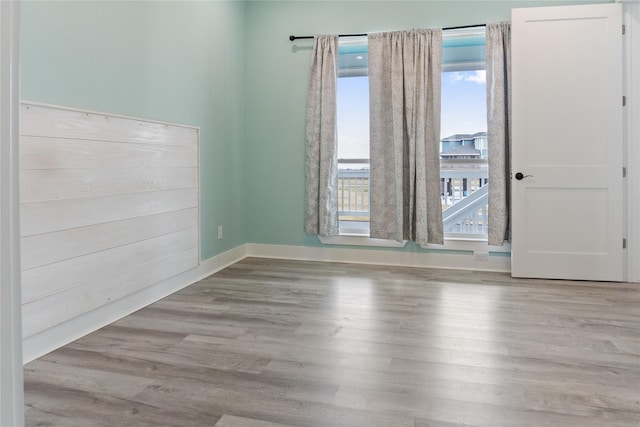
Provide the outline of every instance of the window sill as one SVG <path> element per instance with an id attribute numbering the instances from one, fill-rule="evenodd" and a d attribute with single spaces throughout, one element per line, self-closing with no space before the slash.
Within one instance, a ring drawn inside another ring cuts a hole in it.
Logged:
<path id="1" fill-rule="evenodd" d="M 429 244 L 422 248 L 427 249 L 435 249 L 444 250 L 463 251 L 486 252 L 498 252 L 511 253 L 511 247 L 510 242 L 505 242 L 503 246 L 489 246 L 486 238 L 460 237 L 445 237 L 445 241 L 444 245 L 433 244 Z"/>
<path id="2" fill-rule="evenodd" d="M 318 237 L 322 244 L 343 245 L 359 246 L 382 247 L 390 247 L 399 248 L 404 247 L 407 243 L 407 241 L 399 242 L 392 240 L 370 238 L 368 235 L 344 233 L 338 236 Z"/>
<path id="3" fill-rule="evenodd" d="M 499 253 L 511 253 L 511 246 L 509 242 L 505 242 L 504 246 L 489 246 L 485 238 L 455 237 L 445 238 L 445 245 L 430 244 L 422 249 L 452 250 L 450 251 L 470 251 L 482 253 L 494 252 Z M 324 244 L 355 246 L 383 247 L 398 248 L 405 247 L 407 243 L 406 240 L 399 242 L 391 240 L 370 238 L 369 236 L 355 233 L 343 233 L 338 236 L 324 237 L 319 237 L 320 242 Z"/>

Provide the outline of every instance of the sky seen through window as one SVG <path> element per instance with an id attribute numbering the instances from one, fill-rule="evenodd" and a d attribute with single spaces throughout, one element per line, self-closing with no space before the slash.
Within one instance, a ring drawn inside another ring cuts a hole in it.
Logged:
<path id="1" fill-rule="evenodd" d="M 463 71 L 443 72 L 442 77 L 441 126 L 440 139 L 456 134 L 470 134 L 487 131 L 486 116 L 486 75 L 484 70 L 474 70 L 472 71 Z M 369 157 L 369 106 L 368 77 L 365 76 L 338 78 L 338 92 L 337 96 L 338 110 L 338 157 L 342 159 L 360 159 Z"/>

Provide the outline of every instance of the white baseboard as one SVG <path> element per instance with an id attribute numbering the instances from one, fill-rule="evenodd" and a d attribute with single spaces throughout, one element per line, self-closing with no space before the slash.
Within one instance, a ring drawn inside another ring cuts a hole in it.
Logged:
<path id="1" fill-rule="evenodd" d="M 473 255 L 465 253 L 457 254 L 428 253 L 422 252 L 418 253 L 399 251 L 339 248 L 256 244 L 246 244 L 246 254 L 250 257 L 275 258 L 316 261 L 353 263 L 398 266 L 468 270 L 510 272 L 511 266 L 511 257 L 499 256 L 491 256 L 485 261 L 476 261 Z"/>
<path id="2" fill-rule="evenodd" d="M 23 339 L 23 362 L 27 363 L 77 339 L 109 324 L 204 278 L 246 257 L 246 245 L 242 245 L 204 261 L 196 268 L 142 290 L 85 314 Z"/>

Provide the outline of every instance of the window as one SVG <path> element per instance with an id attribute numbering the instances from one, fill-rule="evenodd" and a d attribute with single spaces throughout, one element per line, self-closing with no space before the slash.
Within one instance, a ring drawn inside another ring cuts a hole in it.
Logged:
<path id="1" fill-rule="evenodd" d="M 487 202 L 488 198 L 488 150 L 486 113 L 485 50 L 485 34 L 484 27 L 443 31 L 443 58 L 441 126 L 441 193 L 445 238 L 452 239 L 486 239 L 488 220 Z M 337 101 L 338 153 L 339 162 L 338 179 L 338 204 L 341 235 L 369 236 L 369 100 L 368 77 L 368 50 L 366 37 L 340 39 L 339 45 Z"/>
<path id="2" fill-rule="evenodd" d="M 488 199 L 488 155 L 486 109 L 485 35 L 484 27 L 443 31 L 443 56 L 440 159 L 441 167 L 441 193 L 445 238 L 486 238 L 488 221 L 487 203 Z"/>
<path id="3" fill-rule="evenodd" d="M 338 204 L 341 235 L 369 235 L 369 92 L 367 70 L 367 37 L 340 39 L 338 64 L 337 107 L 338 148 Z"/>

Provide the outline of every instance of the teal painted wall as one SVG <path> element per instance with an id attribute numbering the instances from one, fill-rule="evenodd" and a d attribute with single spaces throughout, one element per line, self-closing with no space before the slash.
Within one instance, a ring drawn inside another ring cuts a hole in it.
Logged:
<path id="1" fill-rule="evenodd" d="M 21 2 L 21 99 L 196 126 L 201 129 L 201 258 L 205 259 L 246 242 L 243 193 L 244 183 L 244 2 L 86 2 Z M 224 240 L 217 240 L 217 225 L 224 225 Z"/>
<path id="2" fill-rule="evenodd" d="M 588 1 L 523 1 L 307 1 L 299 2 L 259 1 L 249 2 L 246 13 L 246 69 L 247 73 L 246 106 L 246 181 L 247 233 L 248 241 L 254 243 L 320 246 L 316 237 L 306 235 L 303 231 L 304 191 L 304 158 L 306 101 L 312 40 L 289 41 L 287 36 L 339 33 L 358 33 L 391 30 L 469 25 L 510 20 L 511 8 L 519 7 L 587 3 Z M 404 251 L 419 251 L 415 245 L 407 245 Z"/>
<path id="3" fill-rule="evenodd" d="M 511 7 L 588 3 L 589 1 L 511 1 L 222 1 L 200 2 L 181 1 L 167 2 L 125 1 L 23 2 L 21 18 L 21 99 L 197 126 L 201 128 L 201 188 L 202 260 L 247 242 L 257 243 L 318 246 L 317 238 L 303 234 L 304 160 L 304 130 L 311 41 L 289 42 L 288 35 L 364 32 L 464 25 L 509 20 Z M 217 240 L 217 225 L 224 225 L 225 238 Z M 420 250 L 409 244 L 405 251 Z"/>

